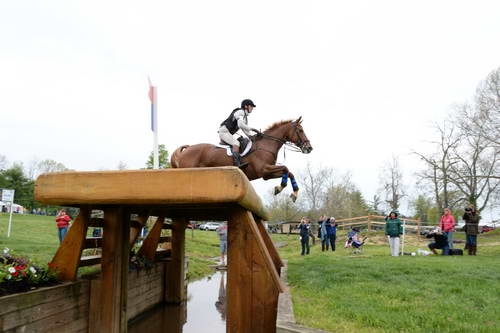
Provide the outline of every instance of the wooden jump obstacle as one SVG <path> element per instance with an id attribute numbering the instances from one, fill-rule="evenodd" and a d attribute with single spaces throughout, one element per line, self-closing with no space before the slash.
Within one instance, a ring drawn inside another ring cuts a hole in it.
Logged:
<path id="1" fill-rule="evenodd" d="M 233 333 L 276 332 L 277 305 L 279 293 L 285 290 L 279 276 L 283 264 L 262 222 L 268 219 L 268 214 L 255 191 L 246 177 L 238 168 L 230 167 L 214 168 L 54 173 L 41 175 L 35 184 L 35 199 L 45 204 L 80 207 L 80 212 L 54 257 L 51 264 L 63 280 L 76 280 L 79 266 L 101 263 L 100 292 L 97 296 L 100 306 L 96 315 L 100 319 L 98 327 L 91 326 L 90 332 L 118 333 L 127 331 L 127 278 L 130 247 L 135 241 L 149 216 L 158 216 L 157 220 L 139 251 L 150 259 L 156 255 L 162 228 L 171 228 L 171 260 L 168 265 L 166 283 L 166 302 L 179 303 L 186 299 L 184 287 L 185 230 L 189 220 L 215 220 L 228 221 L 228 270 L 226 331 Z M 86 239 L 88 226 L 103 226 L 102 239 Z M 81 256 L 84 248 L 92 247 L 96 244 L 102 246 L 102 255 L 86 258 Z M 91 210 L 103 210 L 104 218 L 91 218 Z M 167 225 L 163 222 L 168 218 L 173 221 Z"/>

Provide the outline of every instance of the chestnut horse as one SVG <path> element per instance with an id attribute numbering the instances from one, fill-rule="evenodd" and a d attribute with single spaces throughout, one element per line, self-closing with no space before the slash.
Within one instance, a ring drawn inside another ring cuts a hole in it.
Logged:
<path id="1" fill-rule="evenodd" d="M 272 125 L 262 133 L 252 137 L 253 146 L 250 152 L 241 159 L 249 164 L 242 170 L 250 181 L 261 178 L 265 180 L 282 177 L 281 185 L 275 187 L 275 195 L 281 192 L 287 184 L 289 178 L 292 185 L 293 192 L 290 196 L 294 202 L 297 198 L 299 189 L 294 176 L 285 165 L 276 165 L 277 155 L 283 145 L 295 145 L 301 152 L 306 154 L 310 153 L 313 149 L 301 125 L 301 117 L 294 121 L 292 120 L 277 122 Z M 206 167 L 229 166 L 233 165 L 232 157 L 226 154 L 226 149 L 222 149 L 210 144 L 198 144 L 194 145 L 185 145 L 176 149 L 172 155 L 171 160 L 171 164 L 173 168 L 187 168 Z"/>

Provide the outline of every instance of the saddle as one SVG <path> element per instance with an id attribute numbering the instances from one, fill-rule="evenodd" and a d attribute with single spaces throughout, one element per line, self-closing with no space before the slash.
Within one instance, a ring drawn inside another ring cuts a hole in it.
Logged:
<path id="1" fill-rule="evenodd" d="M 252 145 L 252 141 L 249 139 L 245 137 L 238 137 L 237 140 L 238 140 L 240 144 L 239 148 L 239 152 L 242 157 L 246 155 L 250 152 Z M 218 148 L 224 148 L 227 150 L 227 154 L 228 156 L 232 156 L 232 146 L 222 140 L 221 141 L 218 145 L 214 145 Z"/>

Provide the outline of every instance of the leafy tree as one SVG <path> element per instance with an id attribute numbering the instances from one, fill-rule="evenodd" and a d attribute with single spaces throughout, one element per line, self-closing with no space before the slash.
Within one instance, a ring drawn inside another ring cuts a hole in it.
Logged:
<path id="1" fill-rule="evenodd" d="M 411 205 L 415 211 L 415 213 L 414 218 L 419 219 L 423 222 L 428 222 L 430 221 L 429 216 L 429 212 L 432 207 L 433 207 L 430 199 L 426 197 L 423 195 L 419 195 L 411 204 Z"/>
<path id="2" fill-rule="evenodd" d="M 170 168 L 171 166 L 169 160 L 169 154 L 167 150 L 166 149 L 164 144 L 160 144 L 158 149 L 159 157 L 159 168 L 162 169 Z M 154 165 L 154 152 L 151 152 L 146 163 L 146 169 L 153 169 Z"/>
<path id="3" fill-rule="evenodd" d="M 22 164 L 14 164 L 12 167 L 6 170 L 0 171 L 0 188 L 15 189 L 15 195 L 14 199 L 16 203 L 28 208 L 33 208 L 35 204 L 34 197 L 34 181 L 26 177 L 24 173 Z"/>

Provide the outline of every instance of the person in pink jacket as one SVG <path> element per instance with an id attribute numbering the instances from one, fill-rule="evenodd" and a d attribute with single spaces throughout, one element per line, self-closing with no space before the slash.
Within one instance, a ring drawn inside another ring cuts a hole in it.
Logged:
<path id="1" fill-rule="evenodd" d="M 67 232 L 71 218 L 70 216 L 66 214 L 65 210 L 61 210 L 57 216 L 55 220 L 57 224 L 58 230 L 58 234 L 60 243 L 62 242 Z"/>
<path id="2" fill-rule="evenodd" d="M 443 232 L 447 237 L 449 246 L 449 250 L 453 248 L 453 233 L 455 230 L 455 224 L 456 224 L 454 216 L 451 214 L 451 210 L 449 208 L 445 208 L 444 210 L 444 214 L 441 218 L 439 224 L 439 226 Z"/>

